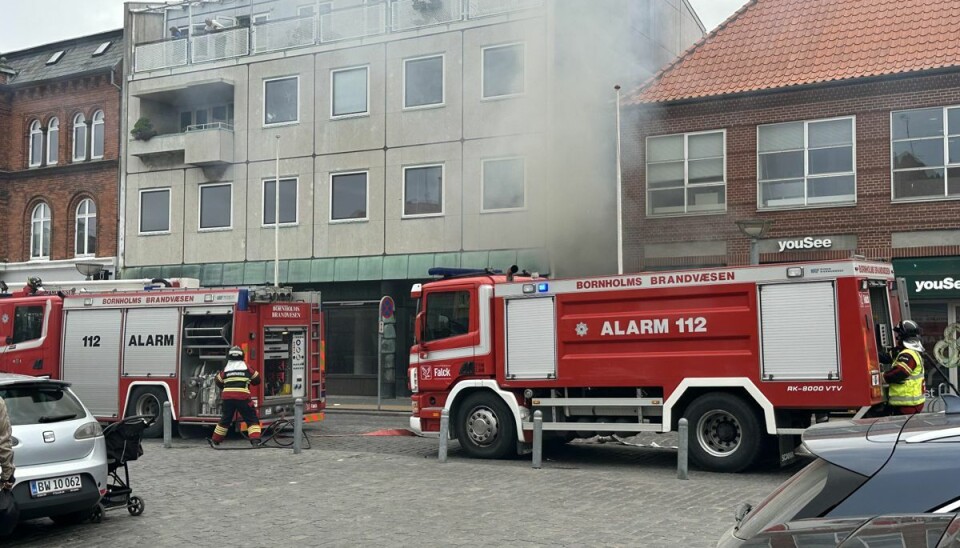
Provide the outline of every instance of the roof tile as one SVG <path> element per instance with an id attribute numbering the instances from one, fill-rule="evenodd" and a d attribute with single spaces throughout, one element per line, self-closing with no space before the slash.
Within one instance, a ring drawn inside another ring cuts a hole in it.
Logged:
<path id="1" fill-rule="evenodd" d="M 960 24 L 960 0 L 750 0 L 742 8 L 713 31 L 664 68 L 626 99 L 628 103 L 666 102 L 691 98 L 723 95 L 862 77 L 868 77 L 930 69 L 960 66 L 960 41 L 943 38 L 956 37 Z"/>

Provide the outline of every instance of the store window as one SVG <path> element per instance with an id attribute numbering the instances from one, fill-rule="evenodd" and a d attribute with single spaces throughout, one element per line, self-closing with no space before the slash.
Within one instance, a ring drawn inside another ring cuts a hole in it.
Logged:
<path id="1" fill-rule="evenodd" d="M 817 206 L 837 204 L 850 204 L 856 202 L 856 180 L 854 150 L 855 133 L 853 117 L 763 125 L 758 127 L 758 178 L 761 209 Z"/>
<path id="2" fill-rule="evenodd" d="M 325 315 L 327 371 L 332 375 L 370 375 L 375 377 L 377 372 L 377 338 L 378 312 L 376 304 L 359 306 L 325 306 Z"/>
<path id="3" fill-rule="evenodd" d="M 960 107 L 936 108 L 891 112 L 892 139 L 893 200 L 939 199 L 960 197 Z"/>
<path id="4" fill-rule="evenodd" d="M 649 137 L 646 144 L 647 216 L 705 213 L 725 210 L 725 130 Z"/>

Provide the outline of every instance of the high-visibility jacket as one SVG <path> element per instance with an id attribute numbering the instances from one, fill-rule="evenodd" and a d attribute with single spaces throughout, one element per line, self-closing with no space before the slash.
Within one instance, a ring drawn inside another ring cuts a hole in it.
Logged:
<path id="1" fill-rule="evenodd" d="M 909 375 L 903 382 L 889 384 L 888 403 L 893 406 L 917 406 L 925 403 L 924 386 L 924 372 L 923 359 L 919 352 L 906 348 L 899 353 L 894 361 L 894 367 L 902 367 Z M 909 363 L 911 357 L 915 367 L 911 369 Z"/>
<path id="2" fill-rule="evenodd" d="M 215 379 L 217 385 L 222 387 L 222 400 L 248 400 L 251 398 L 250 385 L 256 385 L 260 384 L 260 377 L 259 372 L 251 371 L 243 360 L 233 360 L 228 362 L 224 369 L 218 373 Z"/>

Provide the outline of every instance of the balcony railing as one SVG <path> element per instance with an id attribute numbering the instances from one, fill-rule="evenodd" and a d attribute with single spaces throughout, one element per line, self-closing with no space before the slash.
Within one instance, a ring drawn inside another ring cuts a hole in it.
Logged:
<path id="1" fill-rule="evenodd" d="M 360 38 L 384 34 L 387 28 L 386 19 L 386 8 L 383 3 L 357 8 L 334 11 L 320 16 L 320 39 L 321 43 Z"/>
<path id="2" fill-rule="evenodd" d="M 249 28 L 241 27 L 193 37 L 190 39 L 191 43 L 192 63 L 198 63 L 242 56 L 249 54 Z"/>
<path id="3" fill-rule="evenodd" d="M 462 5 L 462 0 L 399 0 L 391 3 L 392 13 L 391 29 L 395 32 L 463 20 Z"/>
<path id="4" fill-rule="evenodd" d="M 149 43 L 137 46 L 135 58 L 135 71 L 141 72 L 186 65 L 188 61 L 187 39 L 179 39 L 160 42 Z"/>
<path id="5" fill-rule="evenodd" d="M 311 45 L 315 44 L 317 40 L 317 18 L 310 16 L 256 24 L 252 28 L 252 52 L 261 53 Z"/>
<path id="6" fill-rule="evenodd" d="M 544 0 L 388 0 L 380 3 L 335 10 L 320 16 L 311 16 L 264 22 L 249 27 L 237 27 L 192 37 L 137 45 L 135 49 L 134 71 L 143 72 L 244 56 L 252 53 L 256 54 L 379 35 L 391 32 L 403 32 L 415 29 L 542 7 Z"/>

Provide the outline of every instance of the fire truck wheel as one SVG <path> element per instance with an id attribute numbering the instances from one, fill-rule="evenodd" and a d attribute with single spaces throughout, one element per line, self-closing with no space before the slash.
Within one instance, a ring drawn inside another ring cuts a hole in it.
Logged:
<path id="1" fill-rule="evenodd" d="M 490 392 L 477 392 L 467 397 L 458 408 L 457 419 L 457 438 L 461 446 L 467 454 L 473 457 L 498 459 L 514 455 L 516 445 L 516 427 L 509 409 L 500 397 Z"/>
<path id="2" fill-rule="evenodd" d="M 762 434 L 759 417 L 754 409 L 742 399 L 734 395 L 723 393 L 708 393 L 694 400 L 686 410 L 684 416 L 689 421 L 690 437 L 689 447 L 691 460 L 701 468 L 721 472 L 740 472 L 753 464 L 759 456 L 762 448 Z"/>
<path id="3" fill-rule="evenodd" d="M 144 430 L 143 437 L 148 438 L 158 438 L 162 436 L 163 430 L 163 425 L 162 414 L 163 404 L 167 399 L 166 393 L 162 388 L 156 387 L 142 387 L 134 389 L 130 402 L 127 407 L 126 416 L 145 415 L 149 415 L 159 417 L 151 426 Z"/>

